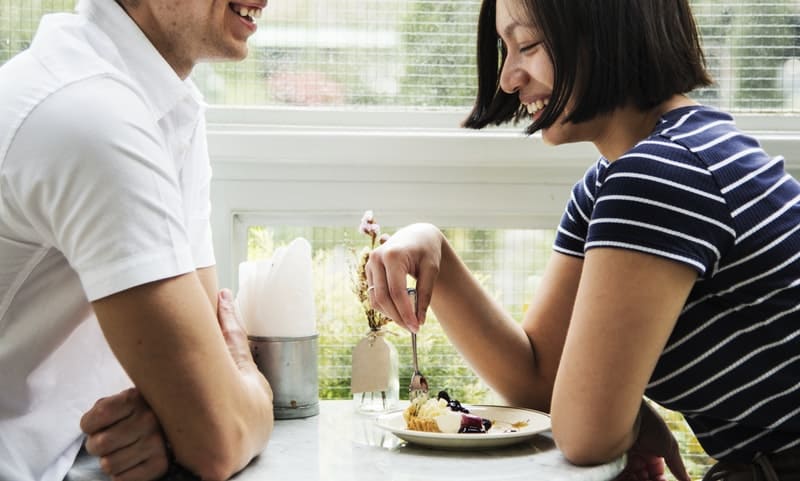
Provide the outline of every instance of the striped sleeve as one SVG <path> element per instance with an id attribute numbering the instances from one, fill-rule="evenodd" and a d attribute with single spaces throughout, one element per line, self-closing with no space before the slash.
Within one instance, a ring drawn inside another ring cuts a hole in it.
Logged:
<path id="1" fill-rule="evenodd" d="M 608 167 L 601 181 L 588 229 L 584 250 L 599 247 L 624 248 L 655 255 L 686 264 L 697 270 L 700 275 L 710 275 L 715 271 L 723 253 L 732 246 L 736 236 L 725 200 L 713 176 L 693 154 L 677 145 L 643 142 Z"/>
<path id="2" fill-rule="evenodd" d="M 607 167 L 607 161 L 601 158 L 596 164 L 588 169 L 582 180 L 576 183 L 573 188 L 568 202 L 557 231 L 553 248 L 556 252 L 580 258 L 584 257 L 584 246 L 590 219 L 594 205 L 594 193 L 597 187 L 598 173 Z"/>

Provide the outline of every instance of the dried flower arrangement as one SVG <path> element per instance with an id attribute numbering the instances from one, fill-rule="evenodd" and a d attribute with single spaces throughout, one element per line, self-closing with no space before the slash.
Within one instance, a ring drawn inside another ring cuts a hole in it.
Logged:
<path id="1" fill-rule="evenodd" d="M 375 331 L 379 329 L 391 320 L 372 308 L 368 296 L 368 287 L 365 268 L 370 256 L 371 251 L 375 249 L 377 243 L 380 235 L 380 226 L 376 221 L 372 210 L 367 210 L 362 217 L 359 228 L 360 232 L 370 237 L 371 241 L 370 247 L 364 247 L 359 255 L 354 275 L 353 289 L 361 304 L 366 316 L 370 330 Z"/>

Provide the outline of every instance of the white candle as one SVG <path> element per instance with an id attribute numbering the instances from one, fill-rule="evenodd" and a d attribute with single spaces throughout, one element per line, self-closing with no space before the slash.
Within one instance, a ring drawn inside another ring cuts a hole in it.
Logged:
<path id="1" fill-rule="evenodd" d="M 297 237 L 287 247 L 277 249 L 272 259 L 253 262 L 245 262 L 239 265 L 239 290 L 237 298 L 248 334 L 252 336 L 265 337 L 304 337 L 317 334 L 313 289 L 311 247 L 307 240 Z"/>

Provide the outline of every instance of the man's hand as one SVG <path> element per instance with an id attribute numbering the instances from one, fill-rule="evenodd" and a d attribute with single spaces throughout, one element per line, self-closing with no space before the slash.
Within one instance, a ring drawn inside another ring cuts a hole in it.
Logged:
<path id="1" fill-rule="evenodd" d="M 169 466 L 169 456 L 164 435 L 158 420 L 150 407 L 135 388 L 131 388 L 118 394 L 98 400 L 92 408 L 84 414 L 80 422 L 81 429 L 88 435 L 85 445 L 89 453 L 100 458 L 100 465 L 103 471 L 111 477 L 113 481 L 151 481 L 165 475 Z"/>
<path id="2" fill-rule="evenodd" d="M 232 293 L 229 288 L 223 288 L 218 292 L 217 307 L 217 316 L 220 329 L 231 356 L 237 366 L 242 367 L 242 365 L 254 362 L 250 351 L 247 334 L 243 325 L 244 324 Z"/>

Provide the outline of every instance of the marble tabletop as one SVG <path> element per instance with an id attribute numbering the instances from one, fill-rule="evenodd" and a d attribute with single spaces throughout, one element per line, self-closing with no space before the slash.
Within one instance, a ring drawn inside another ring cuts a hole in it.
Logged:
<path id="1" fill-rule="evenodd" d="M 425 448 L 406 443 L 390 433 L 376 426 L 375 417 L 355 412 L 352 400 L 338 401 L 321 401 L 319 415 L 303 419 L 277 420 L 272 437 L 265 452 L 232 479 L 239 481 L 285 480 L 366 481 L 585 481 L 611 481 L 622 469 L 625 462 L 622 458 L 608 464 L 589 467 L 579 467 L 569 464 L 557 449 L 547 432 L 523 443 L 508 447 L 465 451 L 450 451 Z M 65 481 L 99 481 L 108 479 L 100 472 L 96 459 L 82 455 Z"/>

